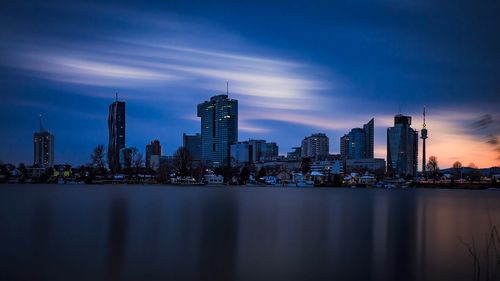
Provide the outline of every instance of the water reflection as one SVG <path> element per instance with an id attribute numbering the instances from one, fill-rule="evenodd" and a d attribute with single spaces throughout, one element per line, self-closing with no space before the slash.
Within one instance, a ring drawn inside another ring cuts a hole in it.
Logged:
<path id="1" fill-rule="evenodd" d="M 491 222 L 500 226 L 500 192 L 488 191 L 325 189 L 272 189 L 250 188 L 243 189 L 209 188 L 134 187 L 65 188 L 46 186 L 8 187 L 0 189 L 0 280 L 293 280 L 473 280 L 472 264 L 467 252 L 459 242 L 459 236 L 466 240 L 483 236 Z"/>
<path id="2" fill-rule="evenodd" d="M 237 202 L 233 194 L 230 194 L 226 197 L 213 197 L 208 200 L 201 202 L 201 227 L 199 235 L 199 250 L 198 273 L 197 280 L 218 280 L 223 281 L 235 279 L 235 273 L 237 265 L 238 249 L 238 213 Z"/>
<path id="3" fill-rule="evenodd" d="M 108 240 L 108 265 L 110 277 L 109 280 L 123 280 L 124 262 L 126 259 L 126 255 L 128 227 L 128 218 L 126 201 L 122 197 L 121 195 L 115 194 L 111 198 L 109 214 L 109 223 L 108 221 L 109 228 L 107 240 Z"/>

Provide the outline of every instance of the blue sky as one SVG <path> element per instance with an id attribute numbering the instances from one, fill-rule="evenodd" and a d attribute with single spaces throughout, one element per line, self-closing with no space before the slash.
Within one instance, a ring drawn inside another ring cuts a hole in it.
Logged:
<path id="1" fill-rule="evenodd" d="M 331 153 L 338 152 L 341 135 L 375 117 L 375 156 L 385 158 L 386 127 L 392 125 L 392 116 L 400 112 L 414 116 L 414 128 L 420 128 L 422 107 L 428 108 L 429 150 L 446 166 L 456 160 L 486 166 L 500 164 L 494 151 L 466 128 L 484 113 L 498 114 L 500 82 L 500 38 L 498 34 L 500 3 L 493 1 L 391 1 L 315 1 L 272 2 L 216 1 L 105 2 L 21 1 L 0 4 L 0 112 L 2 136 L 0 158 L 3 162 L 32 162 L 32 134 L 38 127 L 37 115 L 43 113 L 45 126 L 56 135 L 56 162 L 79 164 L 88 162 L 92 148 L 99 144 L 107 144 L 107 108 L 116 91 L 127 104 L 127 145 L 142 148 L 155 137 L 161 141 L 165 154 L 171 154 L 181 144 L 183 132 L 197 133 L 200 125 L 196 115 L 196 104 L 225 89 L 225 82 L 229 81 L 230 96 L 240 101 L 239 139 L 260 138 L 277 142 L 283 155 L 310 133 L 325 132 L 330 138 Z"/>

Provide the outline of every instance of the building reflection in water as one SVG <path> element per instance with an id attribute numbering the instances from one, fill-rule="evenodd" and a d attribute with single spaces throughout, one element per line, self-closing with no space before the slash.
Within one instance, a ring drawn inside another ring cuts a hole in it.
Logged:
<path id="1" fill-rule="evenodd" d="M 490 223 L 500 225 L 500 193 L 492 191 L 400 190 L 336 189 L 226 188 L 119 187 L 72 188 L 29 186 L 24 189 L 16 187 L 0 189 L 0 252 L 0 280 L 201 280 L 284 280 L 288 281 L 309 280 L 451 280 L 458 281 L 473 280 L 471 259 L 467 251 L 459 242 L 459 236 L 466 241 L 479 240 L 487 232 Z"/>
<path id="2" fill-rule="evenodd" d="M 235 280 L 235 273 L 237 269 L 239 224 L 238 226 L 239 219 L 238 204 L 237 197 L 233 194 L 227 194 L 222 197 L 218 196 L 208 195 L 210 198 L 201 202 L 201 228 L 199 231 L 199 249 L 198 276 L 197 280 L 218 280 L 222 281 L 231 280 Z"/>
<path id="3" fill-rule="evenodd" d="M 110 202 L 109 217 L 109 221 L 108 223 L 109 227 L 107 240 L 108 242 L 108 265 L 110 280 L 123 280 L 124 264 L 126 260 L 128 228 L 129 220 L 126 200 L 122 198 L 122 195 L 117 194 L 113 194 Z"/>

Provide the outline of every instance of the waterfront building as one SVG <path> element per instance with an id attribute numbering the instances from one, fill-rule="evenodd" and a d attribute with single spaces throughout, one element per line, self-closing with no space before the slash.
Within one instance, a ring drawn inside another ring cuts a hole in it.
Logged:
<path id="1" fill-rule="evenodd" d="M 400 177 L 411 176 L 413 177 L 417 175 L 418 140 L 418 131 L 411 128 L 411 117 L 399 114 L 394 117 L 394 127 L 387 128 L 387 173 L 394 175 L 399 175 Z"/>
<path id="2" fill-rule="evenodd" d="M 264 140 L 260 140 L 250 139 L 248 142 L 251 147 L 252 145 L 252 162 L 257 162 L 262 161 L 263 153 L 265 152 L 266 148 L 266 141 Z"/>
<path id="3" fill-rule="evenodd" d="M 301 147 L 301 156 L 316 159 L 326 158 L 329 154 L 329 140 L 325 133 L 317 133 L 303 139 Z"/>
<path id="4" fill-rule="evenodd" d="M 236 162 L 236 164 L 247 163 L 252 163 L 277 160 L 278 156 L 278 147 L 276 143 L 272 142 L 268 143 L 264 140 L 257 140 L 249 139 L 251 140 L 231 144 L 231 149 L 230 153 L 232 160 Z"/>
<path id="5" fill-rule="evenodd" d="M 160 167 L 161 157 L 163 156 L 159 155 L 151 155 L 150 158 L 149 162 L 149 166 L 148 167 L 154 171 L 158 171 Z"/>
<path id="6" fill-rule="evenodd" d="M 49 132 L 43 128 L 41 116 L 39 122 L 40 131 L 34 133 L 33 144 L 34 142 L 34 164 L 41 168 L 46 168 L 54 166 L 54 135 Z"/>
<path id="7" fill-rule="evenodd" d="M 227 94 L 212 96 L 209 101 L 198 104 L 197 109 L 197 116 L 201 118 L 201 157 L 209 166 L 216 167 L 228 164 L 230 153 L 230 145 L 238 141 L 238 101 L 234 99 L 230 99 Z"/>
<path id="8" fill-rule="evenodd" d="M 146 151 L 145 164 L 146 168 L 152 168 L 151 161 L 152 156 L 161 156 L 162 154 L 162 148 L 159 140 L 154 139 L 156 140 L 151 141 L 151 143 L 147 145 L 146 146 Z"/>
<path id="9" fill-rule="evenodd" d="M 344 159 L 364 159 L 373 158 L 374 152 L 374 119 L 372 118 L 369 122 L 363 125 L 363 128 L 354 128 L 347 134 L 341 137 L 340 142 L 340 150 L 342 155 Z"/>
<path id="10" fill-rule="evenodd" d="M 125 148 L 125 102 L 122 101 L 118 101 L 118 94 L 116 96 L 115 102 L 109 105 L 108 121 L 109 141 L 107 154 L 108 156 L 108 164 L 111 171 L 114 172 L 118 171 L 120 168 L 120 150 Z"/>
<path id="11" fill-rule="evenodd" d="M 132 165 L 132 148 L 122 148 L 119 150 L 118 157 L 118 165 L 113 167 L 116 169 L 115 172 L 119 170 L 121 167 L 121 169 L 128 168 Z"/>
<path id="12" fill-rule="evenodd" d="M 279 150 L 278 145 L 274 142 L 270 142 L 268 143 L 266 142 L 265 146 L 264 146 L 262 154 L 261 161 L 268 161 L 277 159 L 277 158 L 279 154 Z"/>
<path id="13" fill-rule="evenodd" d="M 313 174 L 313 172 L 320 173 L 324 175 L 332 174 L 336 174 L 343 173 L 344 169 L 342 160 L 335 160 L 331 161 L 329 160 L 326 160 L 322 161 L 313 161 L 311 164 L 311 174 Z"/>
<path id="14" fill-rule="evenodd" d="M 301 158 L 301 152 L 302 148 L 300 147 L 292 147 L 292 151 L 287 153 L 287 159 L 296 160 Z"/>
<path id="15" fill-rule="evenodd" d="M 344 134 L 340 139 L 340 154 L 341 154 L 343 159 L 347 159 L 348 158 L 349 150 L 349 136 L 348 134 Z"/>
<path id="16" fill-rule="evenodd" d="M 365 142 L 364 144 L 365 148 L 365 152 L 364 157 L 367 158 L 373 158 L 374 156 L 374 118 L 372 118 L 369 122 L 363 125 L 363 129 L 365 134 Z"/>
<path id="17" fill-rule="evenodd" d="M 365 159 L 346 159 L 345 172 L 349 173 L 354 172 L 359 172 L 363 173 L 366 172 L 380 174 L 385 174 L 386 168 L 386 162 L 384 159 L 374 158 L 369 158 Z"/>
<path id="18" fill-rule="evenodd" d="M 194 135 L 188 135 L 184 133 L 183 136 L 183 146 L 189 151 L 192 161 L 201 161 L 202 157 L 202 142 L 201 135 L 198 133 Z"/>
<path id="19" fill-rule="evenodd" d="M 242 142 L 238 142 L 230 145 L 230 153 L 232 161 L 234 161 L 234 164 L 239 165 L 248 163 L 252 163 L 254 161 L 253 156 L 253 147 L 248 141 L 244 141 Z"/>

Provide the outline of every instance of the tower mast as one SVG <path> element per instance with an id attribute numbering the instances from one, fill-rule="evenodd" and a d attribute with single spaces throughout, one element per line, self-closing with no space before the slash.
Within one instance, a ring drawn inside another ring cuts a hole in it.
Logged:
<path id="1" fill-rule="evenodd" d="M 44 131 L 42 121 L 42 114 L 39 114 L 39 128 L 40 132 L 43 132 Z"/>
<path id="2" fill-rule="evenodd" d="M 423 141 L 422 154 L 422 172 L 423 176 L 427 179 L 426 166 L 426 139 L 428 138 L 426 126 L 426 110 L 424 105 L 423 116 L 423 128 L 421 131 L 421 138 Z"/>

